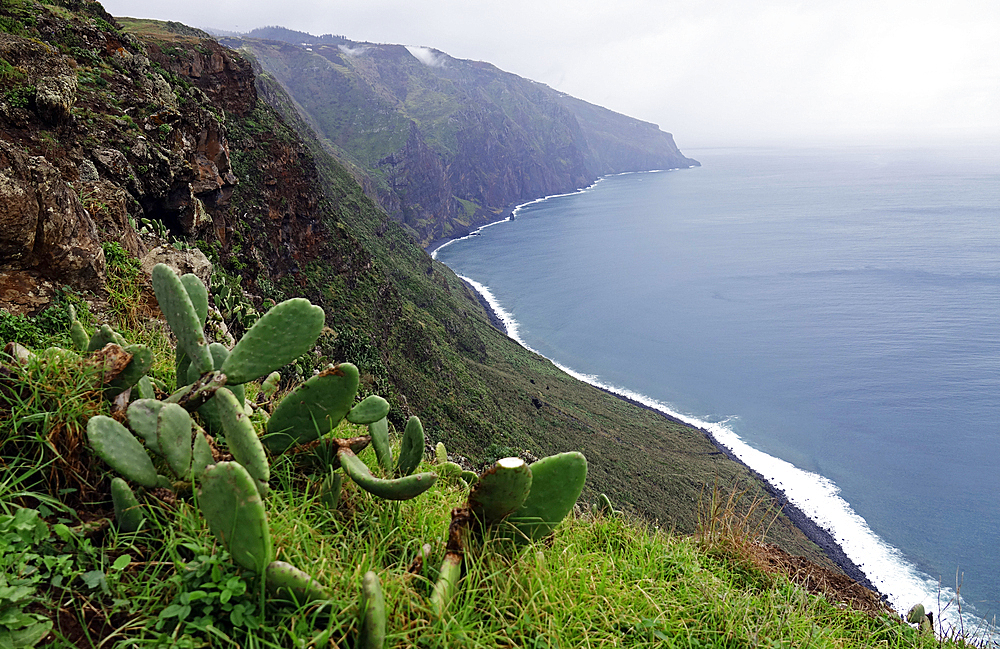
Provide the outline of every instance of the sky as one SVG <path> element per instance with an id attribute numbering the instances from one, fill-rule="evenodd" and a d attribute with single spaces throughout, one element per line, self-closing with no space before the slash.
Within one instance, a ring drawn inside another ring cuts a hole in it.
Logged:
<path id="1" fill-rule="evenodd" d="M 281 0 L 102 0 L 112 15 L 174 20 L 197 27 L 242 31 L 273 24 L 314 34 L 336 33 L 352 40 L 430 47 L 460 59 L 480 60 L 590 102 L 657 124 L 673 135 L 681 149 L 769 144 L 1000 142 L 1000 0 L 828 0 L 824 2 L 784 0 L 514 0 L 484 2 L 480 0 Z"/>

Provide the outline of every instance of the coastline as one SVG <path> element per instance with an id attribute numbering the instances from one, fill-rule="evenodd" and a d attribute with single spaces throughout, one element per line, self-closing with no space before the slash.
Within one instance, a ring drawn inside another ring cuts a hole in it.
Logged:
<path id="1" fill-rule="evenodd" d="M 782 511 L 794 525 L 852 580 L 875 593 L 884 601 L 888 600 L 887 595 L 879 590 L 854 561 L 849 558 L 843 549 L 830 532 L 819 525 L 797 506 L 792 503 L 783 490 L 775 486 L 736 455 L 730 448 L 723 444 L 708 430 L 693 425 L 656 408 L 603 387 L 594 385 L 598 389 L 621 400 L 655 413 L 672 422 L 681 424 L 702 433 L 712 444 L 715 448 L 729 459 L 745 467 L 749 473 L 761 483 L 765 489 L 779 504 Z M 486 312 L 492 325 L 504 334 L 509 336 L 509 332 L 500 317 L 484 295 L 474 285 L 463 279 L 463 283 L 470 288 Z"/>
<path id="2" fill-rule="evenodd" d="M 773 485 L 757 471 L 733 453 L 731 449 L 718 441 L 710 431 L 693 425 L 646 404 L 599 386 L 593 386 L 604 392 L 629 403 L 655 413 L 672 422 L 677 423 L 701 432 L 724 456 L 746 468 L 748 472 L 762 484 L 767 492 L 778 501 L 782 511 L 803 534 L 820 548 L 824 554 L 844 572 L 848 577 L 877 594 L 884 600 L 889 599 L 871 581 L 855 562 L 848 557 L 841 546 L 834 538 L 830 532 L 820 526 L 799 508 L 791 502 L 783 490 Z"/>

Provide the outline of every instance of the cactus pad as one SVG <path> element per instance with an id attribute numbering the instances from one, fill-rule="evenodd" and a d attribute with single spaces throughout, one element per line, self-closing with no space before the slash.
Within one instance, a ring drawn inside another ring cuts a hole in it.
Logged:
<path id="1" fill-rule="evenodd" d="M 222 371 L 227 375 L 230 383 L 244 383 L 264 376 L 288 363 L 312 348 L 320 334 L 325 322 L 325 315 L 322 309 L 303 298 L 292 298 L 275 306 L 256 322 L 237 344 L 223 366 Z"/>
<path id="2" fill-rule="evenodd" d="M 482 474 L 468 498 L 468 507 L 476 518 L 484 525 L 493 525 L 521 507 L 529 493 L 532 483 L 532 472 L 523 460 L 512 457 L 499 460 L 489 469 Z"/>
<path id="3" fill-rule="evenodd" d="M 217 400 L 210 397 L 197 411 L 202 417 L 209 431 L 216 435 L 222 431 L 222 421 Z M 223 345 L 219 343 L 210 343 L 209 349 L 212 355 L 215 370 L 220 370 L 229 354 L 229 350 Z M 242 407 L 245 403 L 245 386 L 241 384 L 234 384 L 227 378 L 226 387 L 232 392 Z M 189 370 L 187 379 L 190 384 L 196 382 L 200 377 L 197 373 Z"/>
<path id="4" fill-rule="evenodd" d="M 360 487 L 373 495 L 389 500 L 406 500 L 416 497 L 431 487 L 437 479 L 436 473 L 422 473 L 392 480 L 385 480 L 374 477 L 363 462 L 348 449 L 341 448 L 338 454 L 341 466 L 351 479 Z"/>
<path id="5" fill-rule="evenodd" d="M 181 479 L 188 479 L 192 460 L 192 422 L 190 416 L 184 408 L 175 404 L 164 404 L 159 410 L 157 418 L 157 429 L 156 433 L 159 452 L 167 461 L 174 473 Z"/>
<path id="6" fill-rule="evenodd" d="M 370 424 L 369 423 L 368 428 L 371 438 L 371 442 L 380 466 L 387 472 L 392 470 L 393 466 L 392 452 L 389 441 L 388 430 L 388 420 L 384 417 Z"/>
<path id="7" fill-rule="evenodd" d="M 109 382 L 104 391 L 105 398 L 112 399 L 133 386 L 141 380 L 152 366 L 153 362 L 153 353 L 147 346 L 138 344 L 125 347 L 124 351 L 131 355 L 131 359 L 122 371 L 113 379 Z"/>
<path id="8" fill-rule="evenodd" d="M 259 573 L 273 560 L 272 545 L 265 511 L 261 497 L 251 475 L 238 462 L 221 462 L 206 469 L 201 478 L 198 503 L 212 531 L 228 550 L 236 563 L 246 569 Z"/>
<path id="9" fill-rule="evenodd" d="M 237 399 L 228 388 L 219 388 L 212 400 L 217 402 L 227 445 L 235 460 L 243 466 L 262 488 L 261 495 L 265 495 L 269 478 L 269 467 L 263 447 L 253 425 Z"/>
<path id="10" fill-rule="evenodd" d="M 419 465 L 423 458 L 425 439 L 422 425 L 418 417 L 410 416 L 405 428 L 396 470 L 396 474 L 400 476 L 410 475 Z"/>
<path id="11" fill-rule="evenodd" d="M 146 447 L 156 453 L 161 455 L 157 433 L 159 412 L 165 404 L 154 399 L 139 399 L 130 404 L 127 411 L 129 423 L 133 431 L 141 437 L 146 443 Z"/>
<path id="12" fill-rule="evenodd" d="M 359 376 L 357 368 L 348 362 L 331 367 L 306 381 L 283 399 L 274 410 L 268 423 L 265 445 L 274 454 L 280 453 L 297 443 L 306 443 L 316 439 L 335 428 L 350 409 L 357 391 Z"/>
<path id="13" fill-rule="evenodd" d="M 586 479 L 587 465 L 585 457 L 580 452 L 569 452 L 543 458 L 531 464 L 532 481 L 530 493 L 523 504 L 509 519 L 520 532 L 517 536 L 519 543 L 527 540 L 534 541 L 548 536 L 572 509 L 582 491 Z"/>
<path id="14" fill-rule="evenodd" d="M 201 328 L 204 329 L 207 320 L 208 308 L 208 292 L 203 282 L 194 274 L 188 273 L 179 278 L 186 291 L 191 302 L 194 307 Z"/>
<path id="15" fill-rule="evenodd" d="M 119 530 L 125 532 L 133 532 L 138 530 L 145 518 L 139 502 L 131 488 L 122 478 L 114 477 L 111 483 L 111 492 L 115 515 L 115 519 Z"/>
<path id="16" fill-rule="evenodd" d="M 143 376 L 136 384 L 136 393 L 139 399 L 155 399 L 156 394 L 154 386 L 152 382 L 148 376 Z"/>
<path id="17" fill-rule="evenodd" d="M 386 615 L 385 602 L 379 580 L 375 572 L 369 571 L 363 576 L 361 599 L 359 606 L 360 626 L 358 641 L 355 646 L 361 649 L 382 649 L 385 643 L 386 629 Z"/>
<path id="18" fill-rule="evenodd" d="M 449 551 L 440 568 L 438 579 L 435 584 L 430 599 L 431 607 L 436 619 L 442 619 L 447 608 L 454 596 L 461 575 L 462 559 L 461 555 Z"/>
<path id="19" fill-rule="evenodd" d="M 383 398 L 376 395 L 370 395 L 352 408 L 347 415 L 348 421 L 355 424 L 364 425 L 372 423 L 385 418 L 389 411 L 389 403 Z"/>
<path id="20" fill-rule="evenodd" d="M 83 352 L 88 351 L 90 343 L 90 338 L 80 321 L 75 318 L 75 311 L 71 317 L 70 336 L 73 344 L 77 351 Z"/>
<path id="21" fill-rule="evenodd" d="M 283 561 L 272 561 L 265 570 L 266 588 L 271 595 L 278 599 L 288 599 L 300 604 L 329 598 L 328 593 L 315 579 L 306 573 Z"/>
<path id="22" fill-rule="evenodd" d="M 178 352 L 183 352 L 201 373 L 208 372 L 213 369 L 212 357 L 208 349 L 199 316 L 184 284 L 172 269 L 162 263 L 154 266 L 152 273 L 153 288 L 159 305 L 171 330 L 178 339 Z"/>
<path id="23" fill-rule="evenodd" d="M 109 417 L 98 415 L 88 420 L 87 431 L 88 439 L 95 453 L 111 467 L 127 478 L 143 486 L 152 488 L 158 485 L 159 479 L 151 460 L 140 442 L 121 424 Z"/>
<path id="24" fill-rule="evenodd" d="M 105 324 L 100 327 L 90 339 L 89 343 L 86 349 L 87 352 L 93 352 L 101 349 L 108 344 L 116 342 L 116 338 L 115 333 L 109 325 Z"/>
<path id="25" fill-rule="evenodd" d="M 199 428 L 196 432 L 192 452 L 192 458 L 191 473 L 194 480 L 200 480 L 206 469 L 215 462 L 210 444 L 203 430 Z"/>
<path id="26" fill-rule="evenodd" d="M 280 372 L 274 371 L 269 374 L 264 380 L 261 385 L 260 392 L 266 399 L 270 399 L 277 391 L 281 378 Z"/>

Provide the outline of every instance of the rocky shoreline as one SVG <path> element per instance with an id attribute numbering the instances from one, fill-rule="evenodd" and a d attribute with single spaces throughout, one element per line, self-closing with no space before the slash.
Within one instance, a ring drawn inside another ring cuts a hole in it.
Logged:
<path id="1" fill-rule="evenodd" d="M 855 562 L 849 558 L 830 532 L 817 524 L 799 508 L 791 503 L 784 491 L 774 486 L 761 475 L 735 455 L 730 449 L 721 443 L 707 430 L 699 428 L 640 402 L 600 387 L 594 386 L 607 393 L 622 400 L 655 413 L 669 420 L 699 431 L 723 454 L 731 460 L 745 467 L 765 488 L 781 506 L 782 511 L 803 534 L 820 548 L 827 557 L 834 563 L 851 579 L 880 596 L 883 600 L 887 599 L 886 595 L 880 592 Z M 470 289 L 486 311 L 493 326 L 506 335 L 508 334 L 505 325 L 482 294 L 467 282 L 464 282 Z"/>

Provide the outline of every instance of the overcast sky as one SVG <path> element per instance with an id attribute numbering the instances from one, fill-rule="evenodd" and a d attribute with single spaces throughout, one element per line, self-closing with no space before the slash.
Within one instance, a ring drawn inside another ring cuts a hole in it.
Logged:
<path id="1" fill-rule="evenodd" d="M 827 0 L 822 2 L 783 0 L 561 0 L 439 0 L 432 2 L 399 0 L 103 0 L 104 7 L 114 15 L 176 20 L 193 26 L 245 31 L 265 25 L 278 25 L 315 34 L 334 33 L 353 40 L 432 47 L 457 58 L 481 60 L 591 102 L 654 123 L 673 134 L 681 150 L 707 146 L 826 141 L 881 142 L 907 139 L 1000 141 L 1000 0 Z"/>

